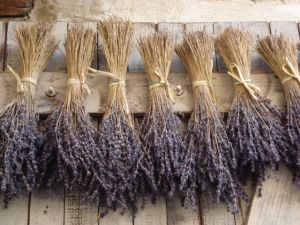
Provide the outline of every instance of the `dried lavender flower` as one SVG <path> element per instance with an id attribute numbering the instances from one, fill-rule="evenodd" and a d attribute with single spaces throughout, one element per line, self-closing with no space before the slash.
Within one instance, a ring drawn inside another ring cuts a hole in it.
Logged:
<path id="1" fill-rule="evenodd" d="M 67 87 L 66 96 L 63 102 L 59 104 L 44 123 L 44 134 L 47 138 L 43 147 L 43 153 L 40 160 L 41 174 L 42 183 L 51 186 L 58 182 L 63 182 L 66 189 L 77 187 L 88 189 L 86 198 L 94 199 L 94 193 L 100 191 L 101 183 L 96 187 L 88 184 L 100 177 L 102 173 L 106 169 L 98 170 L 104 167 L 103 163 L 99 159 L 101 152 L 95 141 L 97 131 L 92 125 L 91 120 L 84 107 L 84 94 L 89 91 L 85 81 L 86 73 L 92 60 L 95 47 L 96 31 L 92 29 L 77 25 L 68 29 L 65 46 L 66 50 L 68 82 Z"/>
<path id="2" fill-rule="evenodd" d="M 196 186 L 203 196 L 208 196 L 217 202 L 221 201 L 226 203 L 231 212 L 238 212 L 237 198 L 240 193 L 240 186 L 237 180 L 235 171 L 236 167 L 236 160 L 233 148 L 227 136 L 223 119 L 219 111 L 214 91 L 211 84 L 212 78 L 212 66 L 213 64 L 211 59 L 214 46 L 214 39 L 205 32 L 194 32 L 186 34 L 182 44 L 176 48 L 176 53 L 184 63 L 193 87 L 194 105 L 194 109 L 189 120 L 186 135 L 186 140 L 188 147 L 184 162 L 185 167 L 182 173 L 183 175 L 181 180 L 180 189 L 183 193 L 187 202 L 189 201 L 195 204 L 196 200 Z"/>
<path id="3" fill-rule="evenodd" d="M 152 164 L 154 168 L 154 183 L 158 189 L 158 194 L 162 194 L 168 198 L 172 198 L 177 188 L 181 173 L 181 154 L 185 151 L 186 147 L 180 129 L 182 123 L 178 116 L 175 114 L 172 106 L 173 94 L 169 86 L 168 79 L 171 62 L 174 49 L 174 43 L 167 34 L 157 33 L 156 34 L 146 37 L 140 39 L 139 44 L 139 48 L 145 67 L 149 84 L 149 102 L 147 111 L 141 124 L 141 134 Z M 150 172 L 153 168 L 149 168 L 145 165 L 144 167 Z M 143 160 L 144 164 L 147 160 Z M 156 191 L 152 194 L 156 195 Z"/>
<path id="4" fill-rule="evenodd" d="M 20 25 L 16 28 L 15 33 L 16 41 L 19 47 L 21 62 L 21 67 L 18 75 L 9 65 L 8 68 L 17 80 L 17 93 L 15 97 L 0 113 L 0 171 L 1 191 L 5 194 L 4 202 L 7 204 L 10 199 L 19 191 L 24 190 L 31 191 L 36 187 L 38 171 L 38 161 L 37 157 L 39 153 L 39 149 L 43 142 L 43 138 L 39 131 L 37 126 L 38 118 L 35 105 L 35 96 L 38 76 L 43 70 L 49 58 L 57 46 L 58 42 L 53 33 L 53 27 L 51 24 L 38 23 Z"/>
<path id="5" fill-rule="evenodd" d="M 237 170 L 238 175 L 241 181 L 245 182 L 250 175 L 254 175 L 258 179 L 258 183 L 261 187 L 269 166 L 274 169 L 279 161 L 281 156 L 285 158 L 289 148 L 281 121 L 282 116 L 280 112 L 276 107 L 272 106 L 270 100 L 260 96 L 259 91 L 255 85 L 251 83 L 250 72 L 251 52 L 252 40 L 250 35 L 247 31 L 230 27 L 223 32 L 218 38 L 216 42 L 217 49 L 229 71 L 228 72 L 235 80 L 235 94 L 233 102 L 227 118 L 227 130 L 228 136 L 231 141 L 236 152 L 237 162 L 238 163 Z"/>
<path id="6" fill-rule="evenodd" d="M 140 141 L 139 134 L 135 128 L 133 118 L 130 112 L 126 97 L 125 81 L 129 56 L 132 45 L 132 41 L 134 28 L 133 23 L 116 17 L 112 17 L 103 21 L 98 24 L 98 30 L 102 39 L 104 51 L 110 76 L 109 83 L 109 89 L 107 109 L 102 119 L 100 126 L 99 135 L 97 139 L 97 144 L 103 152 L 102 160 L 107 162 L 106 174 L 103 178 L 109 189 L 106 189 L 106 205 L 110 208 L 115 208 L 119 207 L 123 211 L 128 209 L 134 212 L 136 209 L 136 198 L 142 185 L 141 180 L 143 175 L 142 170 L 138 163 L 143 154 L 142 145 Z"/>
<path id="7" fill-rule="evenodd" d="M 282 157 L 285 162 L 290 168 L 294 175 L 295 182 L 300 185 L 300 113 L 299 115 L 300 107 L 300 78 L 297 57 L 297 45 L 293 40 L 285 36 L 274 36 L 272 35 L 260 40 L 257 46 L 258 52 L 262 55 L 264 59 L 279 78 L 283 86 L 284 93 L 287 101 L 285 111 L 285 126 L 290 142 L 291 147 L 287 153 L 286 157 Z"/>

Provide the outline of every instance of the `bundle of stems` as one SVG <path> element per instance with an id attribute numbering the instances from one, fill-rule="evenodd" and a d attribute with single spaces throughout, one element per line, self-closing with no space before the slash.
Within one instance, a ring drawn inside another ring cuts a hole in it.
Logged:
<path id="1" fill-rule="evenodd" d="M 17 81 L 17 93 L 13 100 L 0 112 L 0 169 L 1 190 L 5 193 L 5 203 L 15 194 L 22 189 L 26 189 L 30 191 L 36 186 L 38 169 L 37 160 L 38 151 L 43 142 L 42 135 L 39 133 L 37 125 L 38 119 L 35 103 L 35 96 L 37 85 L 38 76 L 43 70 L 49 58 L 57 46 L 58 42 L 54 35 L 52 24 L 36 23 L 18 25 L 15 31 L 16 42 L 19 48 L 20 56 L 20 69 L 18 74 L 9 65 L 8 68 Z"/>
<path id="2" fill-rule="evenodd" d="M 182 122 L 174 112 L 172 105 L 174 99 L 173 92 L 169 85 L 168 79 L 172 57 L 174 50 L 174 43 L 168 35 L 163 33 L 154 33 L 156 34 L 144 37 L 139 40 L 139 49 L 145 68 L 149 85 L 149 99 L 148 108 L 141 124 L 141 133 L 144 145 L 151 161 L 151 165 L 154 166 L 154 179 L 153 181 L 158 190 L 158 194 L 161 194 L 168 198 L 172 198 L 177 188 L 181 173 L 181 154 L 185 152 L 186 147 L 180 129 Z M 149 171 L 153 171 L 153 169 L 143 165 Z"/>
<path id="3" fill-rule="evenodd" d="M 85 110 L 84 103 L 84 96 L 89 90 L 86 81 L 86 74 L 93 58 L 95 47 L 95 39 L 96 31 L 90 28 L 86 28 L 80 25 L 76 25 L 68 29 L 65 45 L 66 53 L 66 61 L 68 81 L 67 84 L 66 96 L 62 103 L 59 104 L 49 116 L 43 125 L 44 127 L 44 134 L 47 138 L 43 147 L 43 153 L 41 159 L 41 178 L 43 185 L 51 186 L 58 182 L 63 182 L 66 188 L 81 187 L 89 183 L 92 178 L 99 175 L 100 171 L 97 166 L 103 165 L 99 160 L 98 156 L 101 152 L 95 142 L 97 134 L 97 129 L 91 124 L 91 119 Z M 103 167 L 101 171 L 106 171 Z"/>
<path id="4" fill-rule="evenodd" d="M 300 78 L 297 57 L 297 46 L 294 41 L 286 36 L 269 36 L 259 41 L 257 47 L 258 51 L 262 56 L 281 81 L 286 98 L 285 123 L 286 128 L 292 148 L 288 153 L 288 157 L 284 160 L 291 168 L 297 183 L 300 184 L 300 121 Z"/>
<path id="5" fill-rule="evenodd" d="M 134 26 L 132 22 L 115 17 L 111 17 L 98 23 L 98 29 L 102 41 L 108 69 L 109 79 L 109 84 L 107 108 L 100 125 L 99 135 L 97 140 L 97 144 L 103 152 L 104 160 L 108 162 L 106 170 L 108 174 L 106 175 L 105 182 L 111 188 L 106 190 L 106 201 L 107 207 L 115 208 L 118 207 L 123 211 L 128 209 L 134 211 L 137 192 L 140 185 L 140 172 L 138 164 L 139 159 L 142 155 L 142 146 L 140 140 L 138 131 L 135 129 L 133 117 L 130 112 L 126 96 L 125 82 L 126 78 L 127 66 L 132 45 Z"/>
<path id="6" fill-rule="evenodd" d="M 214 39 L 205 32 L 193 32 L 186 35 L 181 45 L 176 48 L 176 53 L 184 63 L 193 87 L 194 104 L 194 108 L 189 121 L 186 134 L 186 140 L 188 148 L 185 162 L 186 168 L 181 173 L 186 174 L 181 181 L 180 190 L 184 193 L 186 198 L 191 198 L 195 203 L 195 195 L 189 196 L 187 195 L 193 192 L 187 190 L 198 187 L 201 194 L 205 196 L 209 196 L 218 202 L 221 201 L 227 203 L 231 212 L 238 212 L 237 198 L 239 191 L 239 184 L 235 173 L 236 165 L 235 153 L 226 133 L 225 125 L 216 100 L 215 93 L 212 87 L 212 71 L 213 61 L 211 60 L 214 47 Z"/>
<path id="7" fill-rule="evenodd" d="M 271 105 L 270 100 L 262 97 L 259 93 L 259 89 L 252 83 L 250 75 L 251 52 L 252 42 L 251 36 L 246 30 L 229 27 L 216 39 L 216 45 L 217 49 L 229 71 L 227 72 L 234 80 L 235 94 L 233 102 L 227 118 L 227 134 L 236 152 L 237 164 L 238 162 L 237 171 L 240 181 L 245 182 L 250 175 L 255 175 L 261 188 L 269 165 L 274 169 L 280 159 L 280 155 L 285 158 L 289 148 L 282 123 L 282 116 L 279 110 Z"/>

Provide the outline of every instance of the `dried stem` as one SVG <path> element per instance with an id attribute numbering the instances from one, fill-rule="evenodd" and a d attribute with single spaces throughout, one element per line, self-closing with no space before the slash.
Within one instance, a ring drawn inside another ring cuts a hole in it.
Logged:
<path id="1" fill-rule="evenodd" d="M 285 114 L 285 123 L 289 138 L 291 142 L 292 147 L 288 153 L 288 157 L 283 159 L 289 166 L 294 174 L 294 177 L 297 183 L 300 184 L 300 175 L 299 171 L 300 167 L 300 117 L 299 113 L 300 109 L 300 78 L 298 65 L 297 58 L 297 46 L 295 42 L 291 39 L 285 36 L 269 36 L 261 40 L 260 41 L 257 46 L 258 52 L 262 55 L 264 59 L 279 78 L 283 86 L 287 104 Z"/>
<path id="2" fill-rule="evenodd" d="M 177 188 L 177 184 L 181 174 L 180 162 L 181 156 L 185 151 L 186 147 L 183 140 L 182 135 L 179 129 L 182 123 L 176 114 L 174 113 L 171 102 L 172 98 L 172 91 L 169 89 L 168 78 L 172 57 L 174 50 L 174 43 L 167 34 L 155 33 L 157 34 L 140 39 L 139 44 L 139 48 L 145 67 L 149 84 L 149 102 L 147 112 L 143 119 L 141 126 L 141 132 L 145 146 L 149 155 L 149 159 L 154 167 L 154 179 L 153 181 L 158 188 L 159 193 L 164 195 L 169 198 L 172 198 Z M 149 167 L 148 166 L 147 171 L 153 171 L 153 168 Z"/>
<path id="3" fill-rule="evenodd" d="M 0 167 L 1 190 L 5 193 L 5 197 L 4 201 L 6 202 L 15 194 L 19 191 L 25 189 L 30 192 L 36 185 L 38 169 L 37 162 L 38 150 L 42 144 L 43 140 L 42 135 L 38 132 L 37 125 L 38 120 L 35 105 L 35 95 L 38 76 L 43 70 L 50 57 L 58 44 L 53 32 L 53 27 L 51 24 L 39 23 L 32 23 L 18 26 L 15 31 L 16 41 L 18 45 L 20 53 L 20 61 L 21 67 L 19 73 L 12 72 L 17 80 L 17 93 L 14 99 L 0 112 L 0 134 L 1 138 L 0 157 L 1 162 Z"/>
<path id="4" fill-rule="evenodd" d="M 142 154 L 142 148 L 138 132 L 135 130 L 132 116 L 129 111 L 126 95 L 125 80 L 130 51 L 132 46 L 132 42 L 134 27 L 132 23 L 115 17 L 112 17 L 99 23 L 98 28 L 102 41 L 108 69 L 114 76 L 109 79 L 109 92 L 107 109 L 104 115 L 100 126 L 100 130 L 97 144 L 103 151 L 103 161 L 108 162 L 106 172 L 105 183 L 111 188 L 106 190 L 106 203 L 108 207 L 119 207 L 124 210 L 127 209 L 135 210 L 135 202 L 138 189 L 141 185 L 139 181 L 141 176 L 138 161 Z"/>
<path id="5" fill-rule="evenodd" d="M 44 132 L 47 139 L 43 149 L 43 154 L 41 158 L 41 176 L 48 186 L 50 186 L 62 180 L 66 188 L 71 188 L 78 185 L 83 186 L 89 183 L 90 179 L 100 176 L 98 168 L 102 165 L 98 157 L 101 152 L 95 142 L 96 130 L 93 126 L 90 118 L 85 110 L 83 102 L 85 92 L 88 88 L 85 82 L 87 70 L 92 61 L 95 47 L 96 31 L 92 29 L 77 25 L 68 29 L 65 46 L 67 59 L 68 83 L 66 96 L 64 101 L 58 105 L 46 121 L 44 125 L 45 129 Z"/>
<path id="6" fill-rule="evenodd" d="M 235 174 L 236 162 L 234 151 L 230 142 L 227 136 L 221 113 L 219 111 L 214 91 L 211 84 L 212 76 L 212 54 L 214 46 L 214 39 L 205 32 L 194 32 L 186 35 L 182 44 L 176 48 L 176 52 L 185 65 L 189 77 L 193 85 L 194 105 L 194 109 L 188 124 L 186 136 L 186 140 L 188 147 L 186 158 L 186 167 L 183 174 L 186 174 L 181 181 L 180 189 L 184 192 L 186 198 L 191 198 L 193 203 L 195 200 L 195 196 L 188 196 L 193 193 L 196 186 L 199 187 L 199 192 L 205 196 L 209 196 L 218 202 L 221 201 L 226 202 L 231 212 L 238 212 L 237 198 L 239 191 L 239 185 Z"/>
<path id="7" fill-rule="evenodd" d="M 247 31 L 236 28 L 228 28 L 219 36 L 216 42 L 217 49 L 229 71 L 228 73 L 235 77 L 235 96 L 227 120 L 227 126 L 228 136 L 235 148 L 238 165 L 237 170 L 240 180 L 245 182 L 249 175 L 256 175 L 260 186 L 265 178 L 266 172 L 269 165 L 273 168 L 276 166 L 281 156 L 285 157 L 289 147 L 286 140 L 284 129 L 281 125 L 281 114 L 278 109 L 274 107 L 270 104 L 270 100 L 265 99 L 260 96 L 256 87 L 251 83 L 250 70 L 252 39 Z"/>

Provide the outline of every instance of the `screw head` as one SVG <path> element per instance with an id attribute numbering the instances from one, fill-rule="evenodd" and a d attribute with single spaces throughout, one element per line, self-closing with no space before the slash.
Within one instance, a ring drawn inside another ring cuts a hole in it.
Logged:
<path id="1" fill-rule="evenodd" d="M 181 85 L 177 85 L 175 89 L 175 92 L 176 96 L 179 96 L 183 94 L 183 92 L 184 94 L 183 89 Z"/>
<path id="2" fill-rule="evenodd" d="M 46 95 L 49 97 L 53 97 L 57 94 L 56 93 L 55 89 L 51 86 L 49 86 L 46 92 Z"/>

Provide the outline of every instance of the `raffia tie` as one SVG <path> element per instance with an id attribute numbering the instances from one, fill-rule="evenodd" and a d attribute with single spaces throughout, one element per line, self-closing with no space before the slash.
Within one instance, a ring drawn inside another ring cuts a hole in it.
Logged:
<path id="1" fill-rule="evenodd" d="M 260 90 L 256 85 L 252 83 L 251 79 L 247 79 L 237 64 L 233 63 L 230 67 L 230 71 L 227 72 L 230 76 L 234 78 L 236 81 L 234 84 L 235 85 L 243 85 L 247 90 L 252 98 L 256 100 L 258 99 L 255 93 L 260 91 Z"/>
<path id="2" fill-rule="evenodd" d="M 114 74 L 110 72 L 97 70 L 90 67 L 88 67 L 88 69 L 90 73 L 87 73 L 87 75 L 98 76 L 104 76 L 110 78 L 109 82 L 109 86 L 113 86 L 120 85 L 123 89 L 125 86 L 125 80 L 122 80 L 119 78 Z M 130 113 L 129 106 L 127 101 L 125 101 L 125 110 L 128 115 Z"/>
<path id="3" fill-rule="evenodd" d="M 282 85 L 283 84 L 293 79 L 294 79 L 300 83 L 300 78 L 299 71 L 295 68 L 287 57 L 285 58 L 286 62 L 287 63 L 282 66 L 282 69 L 285 75 L 287 75 L 287 77 L 283 78 L 281 81 Z"/>
<path id="4" fill-rule="evenodd" d="M 13 75 L 17 82 L 17 93 L 24 92 L 25 90 L 24 86 L 24 82 L 27 82 L 33 84 L 35 86 L 37 86 L 37 79 L 35 79 L 31 77 L 23 77 L 21 80 L 20 77 L 17 72 L 15 72 L 13 68 L 11 66 L 7 65 L 7 67 L 11 74 Z"/>
<path id="5" fill-rule="evenodd" d="M 162 71 L 158 68 L 157 67 L 154 71 L 154 73 L 159 79 L 160 80 L 155 80 L 149 81 L 149 89 L 151 89 L 157 87 L 164 87 L 167 93 L 168 98 L 171 100 L 172 104 L 176 103 L 175 102 L 174 93 L 172 89 L 171 90 L 170 85 L 167 79 L 165 79 L 167 76 L 167 74 L 163 75 Z M 170 70 L 165 70 L 168 71 Z M 167 71 L 166 73 L 168 73 Z"/>

